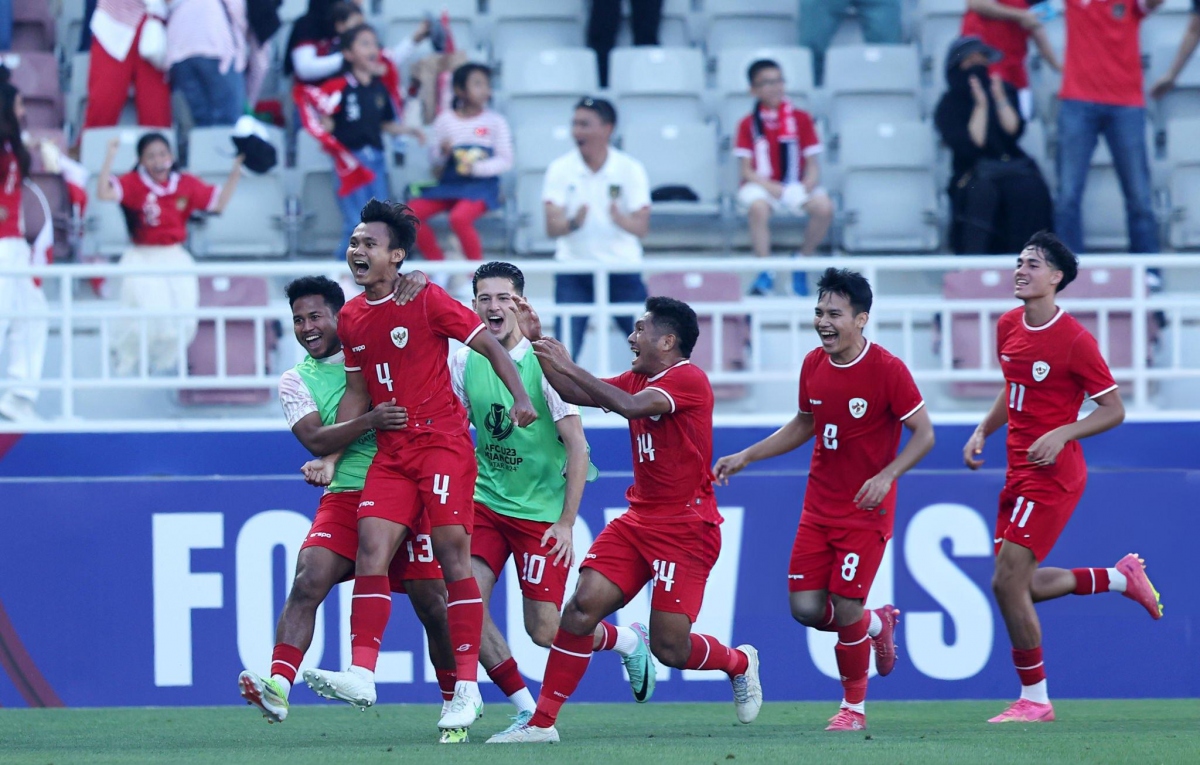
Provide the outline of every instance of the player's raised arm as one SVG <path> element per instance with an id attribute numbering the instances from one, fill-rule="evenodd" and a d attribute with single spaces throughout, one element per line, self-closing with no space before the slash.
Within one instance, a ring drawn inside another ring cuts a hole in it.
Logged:
<path id="1" fill-rule="evenodd" d="M 734 454 L 721 457 L 712 469 L 718 485 L 728 485 L 728 479 L 752 463 L 784 454 L 794 450 L 812 438 L 815 430 L 814 419 L 811 413 L 798 412 L 795 417 L 768 437 Z"/>
<path id="2" fill-rule="evenodd" d="M 631 394 L 594 376 L 573 362 L 565 346 L 555 338 L 543 338 L 533 343 L 534 351 L 546 372 L 548 366 L 555 374 L 555 378 L 547 371 L 547 378 L 564 399 L 572 403 L 601 407 L 619 414 L 629 420 L 666 414 L 672 411 L 671 400 L 660 391 L 648 388 L 636 394 Z M 588 399 L 589 403 L 570 399 L 555 383 L 556 376 L 564 377 Z"/>
<path id="3" fill-rule="evenodd" d="M 874 510 L 888 494 L 894 481 L 913 467 L 931 451 L 935 442 L 934 429 L 926 408 L 922 405 L 918 410 L 902 421 L 911 434 L 909 441 L 892 462 L 863 485 L 855 497 L 855 503 L 861 510 Z"/>
<path id="4" fill-rule="evenodd" d="M 984 465 L 984 460 L 977 458 L 982 452 L 987 437 L 1002 427 L 1007 423 L 1007 385 L 1001 390 L 988 413 L 972 434 L 965 446 L 963 452 L 964 464 L 973 471 Z"/>
<path id="5" fill-rule="evenodd" d="M 579 406 L 600 407 L 584 391 L 545 360 L 538 356 L 539 362 L 546 380 L 565 402 Z M 514 313 L 522 334 L 533 343 L 543 339 L 540 317 L 523 296 L 513 296 L 513 305 L 511 309 Z"/>
<path id="6" fill-rule="evenodd" d="M 525 389 L 516 366 L 506 350 L 490 332 L 478 331 L 467 345 L 488 359 L 493 369 L 513 397 L 514 403 L 509 416 L 518 426 L 523 428 L 533 423 L 538 416 Z"/>

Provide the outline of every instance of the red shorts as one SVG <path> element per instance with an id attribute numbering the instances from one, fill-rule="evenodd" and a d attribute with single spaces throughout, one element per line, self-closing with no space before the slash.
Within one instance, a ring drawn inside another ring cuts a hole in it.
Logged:
<path id="1" fill-rule="evenodd" d="M 1071 517 L 1083 493 L 1083 484 L 1076 491 L 1068 491 L 1058 486 L 1017 479 L 1006 484 L 1000 495 L 994 543 L 997 554 L 1004 540 L 1030 549 L 1039 562 L 1046 558 Z"/>
<path id="2" fill-rule="evenodd" d="M 627 512 L 609 523 L 595 540 L 580 567 L 592 568 L 619 587 L 627 604 L 650 581 L 652 585 L 651 610 L 685 614 L 694 623 L 701 609 L 707 579 L 719 556 L 721 545 L 720 526 L 697 518 L 693 521 L 655 523 L 654 519 Z"/>
<path id="3" fill-rule="evenodd" d="M 553 603 L 561 609 L 570 568 L 565 565 L 554 565 L 545 558 L 549 547 L 542 547 L 541 540 L 550 523 L 517 518 L 497 513 L 477 501 L 474 505 L 474 529 L 471 536 L 471 555 L 484 561 L 498 578 L 510 554 L 514 557 L 519 572 L 522 594 L 526 599 Z"/>
<path id="4" fill-rule="evenodd" d="M 328 492 L 322 496 L 313 524 L 301 548 L 321 547 L 353 562 L 356 558 L 358 544 L 357 513 L 361 495 L 359 491 Z M 430 530 L 427 522 L 423 517 L 407 537 L 394 557 L 389 569 L 393 592 L 404 592 L 402 581 L 421 579 L 443 579 L 443 574 L 440 565 L 433 556 Z M 343 581 L 354 578 L 352 572 Z"/>
<path id="5" fill-rule="evenodd" d="M 427 516 L 429 527 L 460 525 L 470 534 L 473 524 L 473 499 L 477 468 L 473 445 L 468 435 L 450 436 L 432 431 L 418 435 L 395 456 L 379 452 L 368 470 L 358 512 L 359 517 L 378 517 L 413 529 L 421 515 Z"/>
<path id="6" fill-rule="evenodd" d="M 788 572 L 789 592 L 825 590 L 845 598 L 866 599 L 883 557 L 890 536 L 877 529 L 843 528 L 807 520 L 807 514 L 802 513 L 793 546 Z"/>

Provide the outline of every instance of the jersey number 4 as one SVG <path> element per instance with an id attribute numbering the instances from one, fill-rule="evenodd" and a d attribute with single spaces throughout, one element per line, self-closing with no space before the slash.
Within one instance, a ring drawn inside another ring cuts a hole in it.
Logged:
<path id="1" fill-rule="evenodd" d="M 390 368 L 388 363 L 382 363 L 380 364 L 376 364 L 376 368 L 378 380 L 381 385 L 386 385 L 387 389 L 389 392 L 393 391 L 393 380 L 390 374 Z"/>

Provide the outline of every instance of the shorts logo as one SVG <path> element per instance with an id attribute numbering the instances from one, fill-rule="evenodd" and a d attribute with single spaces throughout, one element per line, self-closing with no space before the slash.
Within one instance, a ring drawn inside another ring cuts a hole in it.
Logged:
<path id="1" fill-rule="evenodd" d="M 849 409 L 852 416 L 856 419 L 861 419 L 865 414 L 867 410 L 868 404 L 864 399 L 855 397 L 849 401 Z"/>
<path id="2" fill-rule="evenodd" d="M 514 430 L 514 424 L 509 416 L 505 405 L 501 403 L 493 403 L 485 417 L 484 424 L 486 429 L 494 439 L 502 441 L 508 438 Z"/>
<path id="3" fill-rule="evenodd" d="M 408 344 L 409 333 L 406 327 L 396 327 L 391 330 L 390 337 L 396 347 L 402 349 Z"/>
<path id="4" fill-rule="evenodd" d="M 1001 354 L 1001 357 L 1000 357 L 1003 362 L 1011 362 L 1011 358 L 1007 355 Z"/>
<path id="5" fill-rule="evenodd" d="M 1041 382 L 1047 377 L 1050 371 L 1050 365 L 1043 361 L 1037 361 L 1033 364 L 1032 371 L 1033 378 L 1035 382 Z"/>
<path id="6" fill-rule="evenodd" d="M 372 507 L 375 505 L 374 501 L 364 501 L 359 503 L 359 508 L 368 507 Z"/>
<path id="7" fill-rule="evenodd" d="M 314 532 L 309 535 L 309 538 L 314 538 L 314 537 L 330 539 L 332 538 L 332 534 L 325 532 Z"/>
<path id="8" fill-rule="evenodd" d="M 456 652 L 468 652 L 471 648 L 471 644 L 467 643 L 468 644 L 463 644 L 456 648 Z"/>
<path id="9" fill-rule="evenodd" d="M 354 346 L 351 351 L 356 353 L 365 350 L 366 346 L 365 344 L 364 345 Z"/>

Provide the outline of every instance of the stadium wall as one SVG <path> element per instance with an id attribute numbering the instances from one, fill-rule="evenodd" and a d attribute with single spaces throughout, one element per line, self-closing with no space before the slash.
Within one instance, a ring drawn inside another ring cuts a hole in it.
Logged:
<path id="1" fill-rule="evenodd" d="M 212 705 L 240 703 L 233 680 L 243 667 L 267 669 L 276 619 L 319 493 L 299 480 L 298 467 L 307 456 L 289 433 L 252 433 L 0 435 L 0 706 Z M 1142 552 L 1166 605 L 1165 618 L 1155 624 L 1140 607 L 1116 595 L 1066 598 L 1041 606 L 1051 693 L 1057 697 L 1184 697 L 1200 695 L 1200 593 L 1193 554 L 1200 527 L 1195 505 L 1200 487 L 1200 423 L 1127 424 L 1085 444 L 1091 472 L 1086 495 L 1047 565 L 1108 566 L 1128 551 Z M 969 427 L 939 426 L 938 445 L 919 470 L 900 481 L 896 532 L 869 603 L 895 602 L 902 609 L 897 670 L 869 689 L 874 699 L 1011 698 L 1017 690 L 1006 635 L 990 595 L 991 541 L 1004 458 L 1001 438 L 987 445 L 985 471 L 968 473 L 959 460 Z M 710 585 L 698 628 L 731 643 L 752 642 L 761 651 L 767 700 L 834 699 L 839 694 L 830 635 L 805 630 L 791 620 L 787 608 L 786 568 L 809 463 L 807 453 L 761 463 L 717 491 L 724 516 L 724 548 Z M 379 670 L 381 702 L 433 702 L 439 699 L 417 622 L 403 600 L 397 598 Z M 595 428 L 588 435 L 602 476 L 586 490 L 575 539 L 579 557 L 605 522 L 624 509 L 623 492 L 629 481 L 629 437 L 624 429 Z M 512 572 L 497 589 L 492 609 L 526 674 L 540 678 L 547 653 L 525 638 Z M 309 663 L 331 668 L 348 664 L 348 593 L 342 590 L 324 605 Z M 657 700 L 725 700 L 730 690 L 720 674 L 660 671 Z M 580 701 L 628 701 L 629 692 L 615 657 L 599 655 L 574 698 Z M 718 456 L 740 448 L 770 432 L 760 428 L 719 428 L 714 438 Z M 644 596 L 619 613 L 623 624 L 645 618 L 648 604 Z M 315 695 L 299 690 L 295 702 L 317 701 Z M 499 691 L 485 687 L 485 697 L 500 702 Z"/>

